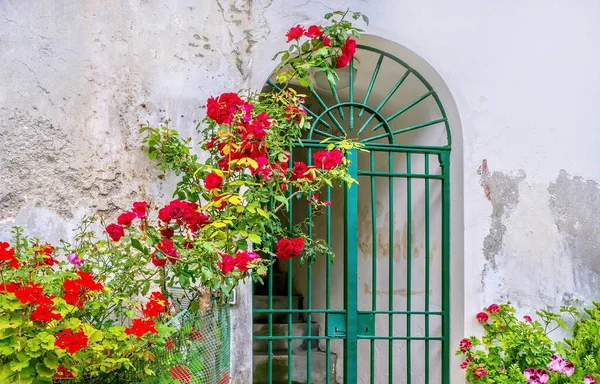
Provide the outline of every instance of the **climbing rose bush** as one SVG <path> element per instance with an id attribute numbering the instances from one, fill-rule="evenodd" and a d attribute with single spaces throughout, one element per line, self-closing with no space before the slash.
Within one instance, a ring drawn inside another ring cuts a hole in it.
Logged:
<path id="1" fill-rule="evenodd" d="M 538 321 L 526 314 L 521 320 L 515 316 L 516 310 L 508 303 L 490 305 L 475 316 L 486 332 L 482 338 L 472 337 L 461 340 L 456 354 L 465 357 L 460 367 L 465 370 L 467 380 L 472 383 L 492 383 L 513 384 L 517 383 L 538 384 L 596 384 L 598 378 L 597 349 L 593 344 L 599 345 L 597 337 L 587 333 L 588 330 L 600 330 L 600 313 L 597 304 L 595 309 L 585 309 L 591 317 L 583 317 L 573 308 L 562 307 L 562 312 L 568 313 L 576 320 L 574 326 L 574 338 L 554 343 L 547 335 L 559 328 L 568 329 L 565 322 L 560 315 L 545 310 L 537 311 Z"/>

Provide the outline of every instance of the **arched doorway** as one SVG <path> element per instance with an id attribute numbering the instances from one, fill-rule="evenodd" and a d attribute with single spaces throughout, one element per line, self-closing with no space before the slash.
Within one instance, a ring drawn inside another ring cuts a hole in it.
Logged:
<path id="1" fill-rule="evenodd" d="M 304 90 L 307 95 L 306 109 L 313 119 L 310 133 L 294 148 L 293 157 L 310 162 L 313 151 L 326 146 L 321 140 L 347 137 L 363 143 L 365 152 L 354 150 L 348 153 L 353 177 L 359 181 L 359 185 L 327 188 L 320 197 L 333 204 L 318 216 L 305 201 L 294 201 L 290 223 L 306 222 L 309 235 L 325 239 L 337 256 L 333 265 L 325 255 L 312 265 L 301 266 L 296 263 L 276 263 L 269 273 L 267 284 L 255 291 L 253 311 L 254 317 L 254 383 L 449 383 L 450 341 L 450 165 L 451 137 L 449 120 L 437 92 L 419 72 L 395 55 L 371 45 L 362 44 L 336 87 L 331 89 L 325 79 L 315 78 L 315 89 Z"/>

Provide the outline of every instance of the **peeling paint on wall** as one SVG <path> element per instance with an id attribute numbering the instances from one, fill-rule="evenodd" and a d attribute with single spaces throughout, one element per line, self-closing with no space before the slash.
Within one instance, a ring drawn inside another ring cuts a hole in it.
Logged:
<path id="1" fill-rule="evenodd" d="M 507 229 L 504 221 L 508 219 L 519 201 L 519 183 L 523 181 L 526 176 L 525 171 L 521 169 L 515 175 L 514 173 L 506 174 L 498 171 L 490 172 L 488 168 L 487 159 L 484 159 L 479 169 L 480 181 L 487 199 L 491 202 L 492 206 L 491 223 L 489 233 L 485 238 L 483 244 L 483 250 L 484 256 L 491 268 L 496 269 L 496 258 L 503 246 L 503 240 Z"/>
<path id="2" fill-rule="evenodd" d="M 597 297 L 598 293 L 597 288 L 600 283 L 600 187 L 597 181 L 587 180 L 578 176 L 571 176 L 564 170 L 560 170 L 557 179 L 549 185 L 548 190 L 551 196 L 550 206 L 554 220 L 563 242 L 564 250 L 572 260 L 574 265 L 574 278 L 577 291 L 586 292 Z"/>

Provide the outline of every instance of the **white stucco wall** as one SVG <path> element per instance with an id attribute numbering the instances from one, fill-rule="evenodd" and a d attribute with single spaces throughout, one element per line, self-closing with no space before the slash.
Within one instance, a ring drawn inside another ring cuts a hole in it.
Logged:
<path id="1" fill-rule="evenodd" d="M 11 224 L 24 224 L 30 232 L 51 241 L 68 235 L 78 216 L 91 211 L 111 215 L 140 198 L 168 199 L 172 183 L 162 184 L 139 145 L 138 123 L 168 117 L 183 133 L 192 134 L 195 121 L 204 116 L 201 107 L 208 96 L 247 86 L 258 88 L 271 70 L 270 56 L 285 43 L 283 36 L 290 25 L 313 22 L 330 9 L 350 7 L 370 15 L 369 33 L 394 41 L 411 50 L 437 71 L 454 102 L 460 126 L 452 127 L 457 155 L 453 160 L 453 247 L 454 306 L 453 341 L 478 329 L 472 315 L 491 301 L 513 300 L 523 312 L 542 306 L 556 307 L 575 298 L 591 298 L 600 279 L 599 251 L 600 177 L 600 111 L 596 106 L 599 95 L 600 2 L 589 0 L 547 2 L 542 0 L 496 2 L 467 0 L 449 2 L 426 0 L 397 2 L 392 0 L 307 2 L 262 0 L 248 1 L 153 0 L 105 1 L 27 1 L 5 0 L 0 2 L 0 165 L 3 176 L 0 186 L 0 233 L 4 238 Z M 248 360 L 240 349 L 236 364 L 241 370 Z M 243 310 L 246 321 L 245 335 L 249 332 L 249 315 Z M 238 371 L 240 384 L 249 377 Z"/>

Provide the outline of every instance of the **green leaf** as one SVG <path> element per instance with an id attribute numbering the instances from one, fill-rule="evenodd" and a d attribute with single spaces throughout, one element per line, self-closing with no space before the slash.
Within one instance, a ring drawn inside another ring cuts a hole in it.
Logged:
<path id="1" fill-rule="evenodd" d="M 254 244 L 260 244 L 261 242 L 261 238 L 259 235 L 252 233 L 251 232 L 248 236 L 248 239 Z"/>
<path id="2" fill-rule="evenodd" d="M 365 15 L 363 13 L 362 18 L 367 25 L 369 25 L 369 18 Z"/>
<path id="3" fill-rule="evenodd" d="M 56 370 L 56 368 L 52 369 L 41 363 L 37 363 L 36 366 L 36 370 L 39 375 L 43 377 L 51 377 L 55 374 Z"/>
<path id="4" fill-rule="evenodd" d="M 49 368 L 54 369 L 54 370 L 58 368 L 59 364 L 58 358 L 57 357 L 54 353 L 50 352 L 48 352 L 44 358 L 43 361 L 45 365 Z"/>
<path id="5" fill-rule="evenodd" d="M 147 255 L 148 254 L 148 250 L 143 246 L 139 240 L 131 238 L 131 243 L 132 247 Z"/>

